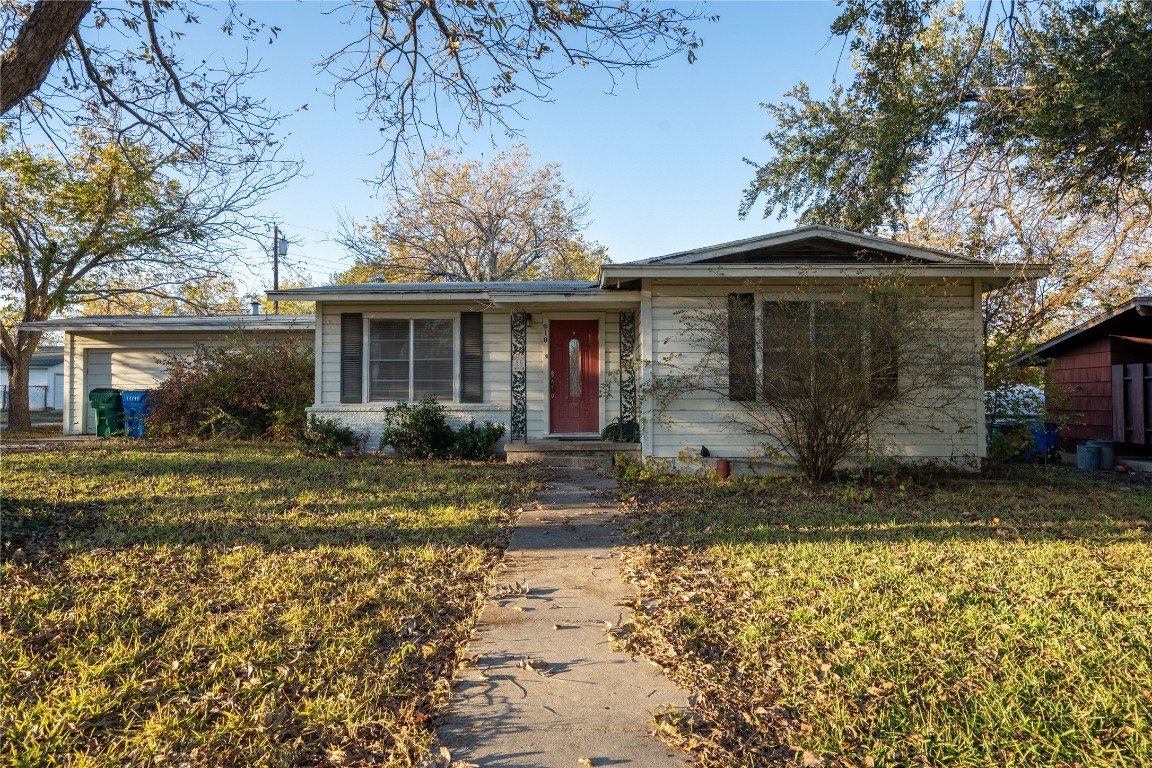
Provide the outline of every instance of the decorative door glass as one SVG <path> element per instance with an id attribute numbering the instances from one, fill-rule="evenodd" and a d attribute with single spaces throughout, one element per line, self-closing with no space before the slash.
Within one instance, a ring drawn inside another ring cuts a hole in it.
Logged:
<path id="1" fill-rule="evenodd" d="M 580 355 L 580 343 L 578 339 L 572 338 L 569 343 L 569 396 L 573 398 L 579 398 L 581 394 Z"/>

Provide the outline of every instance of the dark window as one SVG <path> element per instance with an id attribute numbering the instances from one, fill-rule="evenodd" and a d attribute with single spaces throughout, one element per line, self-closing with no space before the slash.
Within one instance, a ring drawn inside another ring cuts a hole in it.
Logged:
<path id="1" fill-rule="evenodd" d="M 897 397 L 899 389 L 899 349 L 900 341 L 896 336 L 896 329 L 902 324 L 898 314 L 900 310 L 896 297 L 888 295 L 881 295 L 873 299 L 870 310 L 868 349 L 869 355 L 869 391 L 872 396 L 884 400 L 891 400 Z"/>
<path id="2" fill-rule="evenodd" d="M 763 380 L 764 395 L 771 398 L 800 396 L 811 377 L 810 360 L 805 351 L 811 336 L 812 328 L 811 302 L 787 301 L 767 301 L 762 306 Z"/>
<path id="3" fill-rule="evenodd" d="M 453 396 L 453 321 L 449 319 L 428 320 L 371 320 L 369 324 L 369 399 L 373 401 L 418 400 L 427 395 L 434 395 L 443 400 L 451 400 Z"/>
<path id="4" fill-rule="evenodd" d="M 896 341 L 885 329 L 892 325 L 873 313 L 882 311 L 873 306 L 867 310 L 856 302 L 818 301 L 765 301 L 761 306 L 762 362 L 763 394 L 768 398 L 800 396 L 821 380 L 834 380 L 847 383 L 857 391 L 888 398 L 895 397 L 897 376 Z"/>

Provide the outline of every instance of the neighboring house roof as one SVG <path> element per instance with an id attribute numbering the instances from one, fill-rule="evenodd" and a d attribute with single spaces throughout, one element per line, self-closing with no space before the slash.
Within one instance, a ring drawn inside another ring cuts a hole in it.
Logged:
<path id="1" fill-rule="evenodd" d="M 46 346 L 33 353 L 29 366 L 30 368 L 45 369 L 63 365 L 64 359 L 64 348 L 61 346 Z"/>
<path id="2" fill-rule="evenodd" d="M 1044 359 L 1054 357 L 1070 346 L 1104 336 L 1114 336 L 1129 337 L 1129 340 L 1152 339 L 1152 295 L 1134 298 L 1110 311 L 1101 314 L 1043 343 L 1032 352 L 1014 358 L 1011 362 L 1015 364 L 1027 364 L 1034 359 Z"/>
<path id="3" fill-rule="evenodd" d="M 227 332 L 236 330 L 253 331 L 275 331 L 308 330 L 314 327 L 315 319 L 314 315 L 229 315 L 207 316 L 160 316 L 117 315 L 113 316 L 88 316 L 64 318 L 55 318 L 43 321 L 24 323 L 19 327 L 43 330 L 58 330 L 76 332 L 107 332 L 122 331 L 145 332 Z"/>

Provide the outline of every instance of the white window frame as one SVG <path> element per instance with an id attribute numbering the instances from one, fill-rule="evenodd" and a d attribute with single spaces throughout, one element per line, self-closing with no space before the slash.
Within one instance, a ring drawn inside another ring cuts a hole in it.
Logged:
<path id="1" fill-rule="evenodd" d="M 366 316 L 363 331 L 363 346 L 364 352 L 362 368 L 362 388 L 365 403 L 393 403 L 398 401 L 394 398 L 372 399 L 370 375 L 372 361 L 371 352 L 371 323 L 377 321 L 406 321 L 409 325 L 409 346 L 408 395 L 402 402 L 416 403 L 414 396 L 414 325 L 416 320 L 437 320 L 450 321 L 452 326 L 452 393 L 450 401 L 440 400 L 440 402 L 459 403 L 461 385 L 460 376 L 459 343 L 459 315 L 446 315 L 442 314 L 422 316 L 405 315 L 395 316 L 371 314 Z"/>

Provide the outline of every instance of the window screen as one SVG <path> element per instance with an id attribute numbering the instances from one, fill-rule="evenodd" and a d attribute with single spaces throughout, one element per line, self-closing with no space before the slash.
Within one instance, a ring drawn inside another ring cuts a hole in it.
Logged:
<path id="1" fill-rule="evenodd" d="M 453 395 L 453 321 L 448 319 L 413 320 L 413 399 L 419 399 L 427 395 L 436 395 L 440 400 L 451 399 Z"/>
<path id="2" fill-rule="evenodd" d="M 454 325 L 451 319 L 428 320 L 374 320 L 370 321 L 369 356 L 369 399 L 375 401 L 417 400 L 427 395 L 434 395 L 443 400 L 451 400 L 453 396 Z"/>
<path id="3" fill-rule="evenodd" d="M 763 367 L 763 386 L 767 397 L 795 397 L 802 393 L 810 378 L 809 357 L 805 352 L 810 340 L 811 326 L 811 303 L 791 301 L 765 301 L 762 308 Z"/>
<path id="4" fill-rule="evenodd" d="M 410 395 L 410 320 L 372 320 L 370 324 L 370 349 L 369 394 L 371 400 L 407 400 Z"/>

